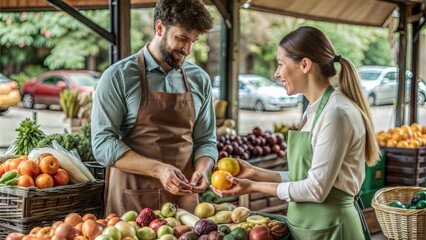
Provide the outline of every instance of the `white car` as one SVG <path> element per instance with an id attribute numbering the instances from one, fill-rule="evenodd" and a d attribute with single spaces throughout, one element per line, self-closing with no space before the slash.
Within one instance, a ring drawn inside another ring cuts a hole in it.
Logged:
<path id="1" fill-rule="evenodd" d="M 370 105 L 393 104 L 396 100 L 398 85 L 398 67 L 380 66 L 364 66 L 357 69 L 360 76 L 362 86 L 367 98 Z M 424 105 L 426 100 L 426 87 L 425 83 L 421 80 L 418 81 L 418 100 L 417 98 L 418 105 Z M 407 71 L 406 76 L 406 94 L 407 100 L 409 100 L 410 86 L 411 82 L 412 74 L 411 72 Z"/>
<path id="2" fill-rule="evenodd" d="M 239 74 L 239 108 L 253 109 L 256 111 L 277 111 L 287 107 L 296 107 L 300 101 L 300 94 L 289 96 L 284 88 L 261 76 L 252 74 Z M 220 98 L 220 76 L 215 76 L 213 83 L 213 94 L 214 98 Z"/>

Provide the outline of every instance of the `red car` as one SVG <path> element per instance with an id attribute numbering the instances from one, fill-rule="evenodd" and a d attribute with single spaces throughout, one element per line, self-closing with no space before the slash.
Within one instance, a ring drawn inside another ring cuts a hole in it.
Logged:
<path id="1" fill-rule="evenodd" d="M 21 91 L 23 106 L 26 108 L 33 108 L 34 104 L 59 105 L 59 100 L 60 92 L 66 89 L 75 89 L 82 93 L 89 94 L 93 93 L 94 89 L 101 74 L 99 72 L 86 70 L 58 70 L 56 71 L 50 71 L 28 81 L 23 84 Z"/>

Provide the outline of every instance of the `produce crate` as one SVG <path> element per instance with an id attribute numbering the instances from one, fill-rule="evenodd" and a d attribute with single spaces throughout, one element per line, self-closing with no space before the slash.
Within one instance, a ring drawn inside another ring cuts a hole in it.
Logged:
<path id="1" fill-rule="evenodd" d="M 10 230 L 17 232 L 27 233 L 33 228 L 37 226 L 42 226 L 49 225 L 58 220 L 63 220 L 68 213 L 75 212 L 80 214 L 89 213 L 93 213 L 99 217 L 103 208 L 103 201 L 104 181 L 98 180 L 94 182 L 81 183 L 43 189 L 37 189 L 36 187 L 24 188 L 16 186 L 12 186 L 0 185 L 0 227 L 1 231 Z"/>
<path id="2" fill-rule="evenodd" d="M 95 179 L 100 180 L 105 180 L 106 168 L 106 167 L 102 165 L 95 161 L 92 161 L 88 162 L 83 162 L 84 164 L 89 170 L 95 178 Z"/>
<path id="3" fill-rule="evenodd" d="M 366 163 L 365 166 L 365 179 L 363 183 L 361 188 L 363 191 L 367 191 L 378 188 L 383 187 L 385 183 L 385 168 L 386 156 L 384 151 L 382 148 L 381 153 L 381 158 L 379 162 L 374 166 L 370 168 Z"/>
<path id="4" fill-rule="evenodd" d="M 386 185 L 393 186 L 407 185 L 410 186 L 426 186 L 426 147 L 422 147 L 417 149 L 401 148 L 385 148 L 386 160 L 386 179 L 385 181 Z"/>

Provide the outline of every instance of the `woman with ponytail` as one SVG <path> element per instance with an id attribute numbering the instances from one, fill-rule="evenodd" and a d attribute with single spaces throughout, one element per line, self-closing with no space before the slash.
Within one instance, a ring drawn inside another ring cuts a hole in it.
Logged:
<path id="1" fill-rule="evenodd" d="M 288 95 L 302 93 L 310 103 L 303 115 L 300 130 L 289 132 L 287 158 L 289 171 L 277 172 L 252 166 L 244 161 L 239 161 L 241 168 L 240 174 L 229 179 L 233 182 L 233 188 L 226 190 L 213 189 L 220 196 L 234 196 L 254 192 L 261 192 L 277 196 L 281 199 L 289 202 L 287 217 L 292 239 L 314 240 L 333 239 L 357 240 L 371 239 L 361 210 L 356 200 L 365 177 L 365 163 L 372 167 L 379 159 L 379 148 L 376 141 L 369 106 L 363 93 L 356 69 L 350 61 L 336 53 L 332 44 L 324 33 L 314 27 L 301 27 L 287 35 L 280 41 L 277 51 L 277 59 L 278 67 L 274 76 L 280 79 Z M 336 67 L 339 63 L 341 67 L 338 83 L 338 87 L 334 88 L 329 81 L 337 74 Z"/>

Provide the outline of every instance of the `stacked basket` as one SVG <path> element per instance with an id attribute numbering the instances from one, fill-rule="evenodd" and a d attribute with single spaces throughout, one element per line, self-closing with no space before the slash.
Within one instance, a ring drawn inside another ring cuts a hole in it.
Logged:
<path id="1" fill-rule="evenodd" d="M 411 240 L 422 239 L 426 239 L 426 209 L 406 209 L 391 207 L 389 206 L 391 202 L 397 200 L 403 203 L 408 203 L 419 191 L 426 191 L 426 188 L 418 187 L 389 187 L 377 191 L 372 200 L 372 206 L 375 210 L 376 215 L 382 230 L 385 236 L 390 239 L 407 239 Z"/>

